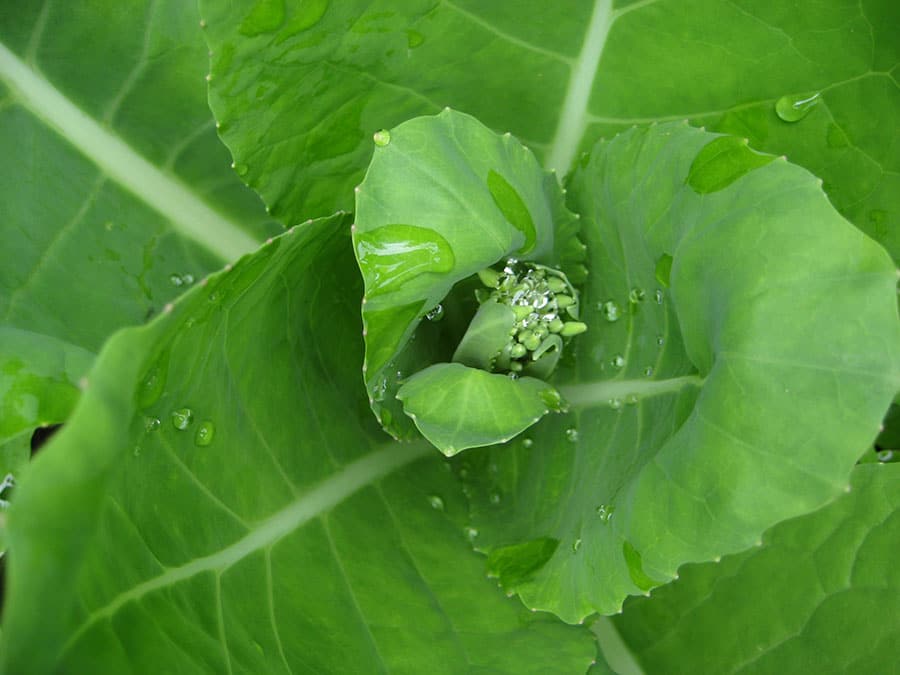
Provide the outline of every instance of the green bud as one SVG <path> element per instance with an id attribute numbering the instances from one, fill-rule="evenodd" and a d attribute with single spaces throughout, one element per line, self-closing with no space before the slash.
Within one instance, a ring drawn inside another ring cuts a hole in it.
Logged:
<path id="1" fill-rule="evenodd" d="M 525 344 L 527 340 L 528 340 L 534 337 L 533 331 L 526 329 L 522 329 L 524 330 L 519 331 L 517 335 L 517 339 L 519 343 Z"/>
<path id="2" fill-rule="evenodd" d="M 482 283 L 489 288 L 498 288 L 500 283 L 501 273 L 498 272 L 490 268 L 479 271 L 477 274 Z"/>
<path id="3" fill-rule="evenodd" d="M 516 318 L 516 321 L 520 321 L 526 317 L 534 311 L 530 306 L 524 305 L 516 305 L 511 307 L 512 310 Z"/>
<path id="4" fill-rule="evenodd" d="M 565 308 L 571 306 L 575 304 L 575 300 L 571 296 L 565 295 L 557 295 L 556 298 L 557 306 L 560 308 Z"/>
<path id="5" fill-rule="evenodd" d="M 568 289 L 567 284 L 561 279 L 558 277 L 552 276 L 547 279 L 547 283 L 550 290 L 554 293 L 562 293 Z"/>
<path id="6" fill-rule="evenodd" d="M 513 359 L 517 359 L 522 357 L 526 355 L 527 351 L 527 347 L 521 344 L 516 344 L 510 349 L 509 356 Z"/>
<path id="7" fill-rule="evenodd" d="M 522 343 L 527 349 L 532 351 L 537 349 L 541 344 L 541 339 L 532 333 L 529 337 L 525 339 Z"/>
<path id="8" fill-rule="evenodd" d="M 559 334 L 564 337 L 571 337 L 586 332 L 587 328 L 586 324 L 579 322 L 566 322 Z"/>
<path id="9" fill-rule="evenodd" d="M 548 327 L 551 333 L 560 333 L 564 327 L 564 322 L 558 317 L 549 322 Z"/>
<path id="10" fill-rule="evenodd" d="M 534 335 L 540 339 L 544 338 L 549 334 L 549 330 L 546 323 L 541 323 L 534 328 L 533 331 Z"/>
<path id="11" fill-rule="evenodd" d="M 509 366 L 509 370 L 513 372 L 520 372 L 522 371 L 524 366 L 519 362 L 517 361 L 512 361 Z"/>

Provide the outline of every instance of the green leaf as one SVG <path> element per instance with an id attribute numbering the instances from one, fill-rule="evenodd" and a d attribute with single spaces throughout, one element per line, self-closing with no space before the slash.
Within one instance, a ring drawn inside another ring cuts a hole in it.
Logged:
<path id="1" fill-rule="evenodd" d="M 552 410 L 559 411 L 561 407 L 560 394 L 544 381 L 530 377 L 522 377 L 514 380 L 503 374 L 491 373 L 457 363 L 443 363 L 431 366 L 413 375 L 400 387 L 397 396 L 423 436 L 448 457 L 468 448 L 484 446 L 506 441 L 522 432 Z"/>
<path id="2" fill-rule="evenodd" d="M 269 32 L 243 36 L 240 27 L 260 11 L 254 1 L 201 0 L 212 56 L 211 104 L 223 127 L 223 138 L 247 170 L 245 177 L 277 212 L 293 220 L 352 206 L 352 188 L 360 181 L 371 153 L 370 136 L 416 115 L 435 113 L 447 105 L 476 116 L 496 131 L 516 133 L 549 166 L 565 174 L 597 138 L 611 136 L 636 124 L 683 120 L 750 139 L 751 146 L 776 155 L 784 154 L 825 180 L 825 190 L 842 214 L 883 244 L 900 261 L 900 155 L 885 131 L 900 126 L 900 104 L 895 73 L 900 57 L 895 36 L 900 6 L 892 0 L 826 3 L 789 13 L 780 0 L 744 0 L 724 5 L 717 0 L 559 3 L 518 4 L 502 2 L 408 0 L 401 5 L 360 0 L 270 3 L 284 9 L 284 20 L 267 24 Z M 795 102 L 817 94 L 814 105 L 795 109 L 806 113 L 793 123 L 778 116 L 775 105 L 785 97 Z"/>
<path id="3" fill-rule="evenodd" d="M 103 3 L 102 15 L 71 4 L 27 0 L 2 13 L 0 24 L 0 146 L 8 159 L 0 168 L 0 234 L 6 254 L 0 267 L 0 445 L 21 434 L 30 435 L 36 426 L 65 421 L 78 396 L 77 384 L 105 339 L 118 327 L 142 323 L 192 283 L 227 261 L 249 250 L 273 228 L 255 195 L 245 188 L 228 167 L 227 152 L 218 141 L 203 87 L 205 53 L 197 11 L 176 0 L 131 4 Z"/>
<path id="4" fill-rule="evenodd" d="M 615 625 L 647 672 L 783 673 L 788 672 L 842 673 L 851 672 L 887 672 L 896 658 L 897 617 L 900 613 L 900 579 L 894 559 L 900 531 L 900 466 L 866 466 L 853 470 L 852 491 L 816 513 L 783 523 L 769 532 L 760 548 L 713 563 L 686 566 L 677 581 L 653 593 L 652 598 L 629 601 Z"/>
<path id="5" fill-rule="evenodd" d="M 356 301 L 362 291 L 344 216 L 338 216 L 297 227 L 183 296 L 171 310 L 149 325 L 117 332 L 98 357 L 85 392 L 68 424 L 27 470 L 9 513 L 10 566 L 0 656 L 0 667 L 7 673 L 312 672 L 585 672 L 596 650 L 589 632 L 531 612 L 497 592 L 483 574 L 483 561 L 471 551 L 462 527 L 467 507 L 457 480 L 427 443 L 388 443 L 372 417 L 355 366 L 363 360 Z M 327 281 L 308 272 L 315 264 L 327 271 Z"/>
<path id="6" fill-rule="evenodd" d="M 435 362 L 449 361 L 454 348 L 440 354 L 427 334 L 416 330 L 427 313 L 444 301 L 453 286 L 509 256 L 551 264 L 560 263 L 569 252 L 577 220 L 563 208 L 560 186 L 540 168 L 532 153 L 510 136 L 498 136 L 469 116 L 447 110 L 436 116 L 413 119 L 386 133 L 376 150 L 366 177 L 358 189 L 354 247 L 365 284 L 363 316 L 366 345 L 365 378 L 373 409 L 388 432 L 401 437 L 414 433 L 395 396 L 402 378 L 397 372 L 414 374 Z M 508 438 L 508 429 L 521 429 L 521 420 L 541 415 L 532 404 L 511 424 L 492 425 L 500 435 L 488 438 L 485 425 L 470 440 L 480 445 Z M 458 409 L 456 422 L 448 416 L 433 421 L 443 428 L 460 426 L 463 409 Z M 522 399 L 533 398 L 533 392 L 523 392 L 498 406 L 508 411 Z M 508 382 L 492 389 L 493 393 L 512 392 L 522 384 Z M 462 436 L 453 439 L 454 450 L 461 450 Z M 416 404 L 416 415 L 424 414 L 425 408 Z M 439 443 L 449 449 L 449 439 Z M 584 254 L 576 245 L 574 255 Z M 476 312 L 470 310 L 463 324 Z"/>
<path id="7" fill-rule="evenodd" d="M 853 465 L 872 443 L 883 415 L 900 382 L 900 326 L 896 310 L 896 271 L 886 252 L 835 213 L 813 175 L 784 161 L 751 162 L 729 185 L 708 193 L 691 184 L 701 166 L 719 176 L 706 148 L 722 146 L 721 137 L 675 123 L 630 131 L 598 146 L 568 184 L 572 207 L 582 213 L 592 272 L 582 294 L 583 320 L 590 328 L 576 343 L 575 363 L 558 371 L 553 383 L 572 406 L 570 414 L 546 419 L 521 441 L 474 455 L 467 470 L 478 547 L 485 552 L 546 536 L 562 543 L 545 566 L 516 589 L 529 607 L 552 610 L 571 623 L 595 612 L 616 613 L 624 599 L 672 579 L 680 565 L 746 549 L 776 522 L 815 510 L 842 493 Z M 668 290 L 656 285 L 656 270 L 667 255 L 672 259 Z M 723 158 L 733 168 L 734 154 Z"/>

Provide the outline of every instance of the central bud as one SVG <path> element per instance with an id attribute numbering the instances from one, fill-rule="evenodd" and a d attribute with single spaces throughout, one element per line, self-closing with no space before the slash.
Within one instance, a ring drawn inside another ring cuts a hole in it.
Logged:
<path id="1" fill-rule="evenodd" d="M 494 372 L 507 373 L 514 378 L 522 374 L 544 379 L 552 373 L 561 355 L 566 339 L 585 331 L 587 326 L 577 320 L 579 307 L 577 292 L 562 271 L 534 263 L 509 259 L 501 272 L 490 268 L 477 273 L 485 288 L 475 292 L 481 305 L 455 355 L 453 360 Z"/>

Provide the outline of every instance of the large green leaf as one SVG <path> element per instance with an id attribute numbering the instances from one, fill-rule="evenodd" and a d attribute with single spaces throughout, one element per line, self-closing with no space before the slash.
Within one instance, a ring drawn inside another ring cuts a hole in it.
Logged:
<path id="1" fill-rule="evenodd" d="M 296 218 L 348 207 L 371 152 L 370 134 L 416 115 L 433 113 L 447 105 L 474 115 L 499 132 L 513 131 L 550 165 L 564 173 L 592 142 L 635 124 L 689 118 L 697 124 L 750 137 L 755 148 L 786 155 L 825 179 L 826 191 L 843 214 L 900 256 L 900 170 L 895 129 L 900 121 L 900 96 L 894 73 L 898 64 L 900 7 L 894 0 L 837 0 L 789 7 L 779 0 L 656 0 L 573 2 L 481 2 L 477 0 L 409 0 L 400 7 L 394 2 L 306 0 L 201 0 L 213 56 L 211 102 L 245 177 L 277 212 Z M 807 116 L 794 112 L 786 122 L 775 113 L 779 99 L 802 100 L 819 92 Z"/>
<path id="2" fill-rule="evenodd" d="M 242 186 L 228 166 L 227 151 L 219 144 L 206 102 L 204 81 L 206 55 L 196 11 L 177 0 L 137 3 L 101 2 L 90 5 L 26 0 L 0 7 L 0 142 L 5 160 L 0 167 L 0 234 L 5 248 L 0 273 L 0 444 L 43 425 L 64 420 L 78 396 L 77 383 L 108 334 L 124 325 L 141 323 L 197 279 L 250 249 L 272 229 L 256 196 Z"/>
<path id="3" fill-rule="evenodd" d="M 900 467 L 893 465 L 866 465 L 853 471 L 852 492 L 817 513 L 781 524 L 765 536 L 762 548 L 724 559 L 718 564 L 690 565 L 683 570 L 679 580 L 653 594 L 652 598 L 631 600 L 615 624 L 647 672 L 686 673 L 896 673 L 896 647 L 900 626 L 900 579 L 895 560 L 900 531 Z"/>
<path id="4" fill-rule="evenodd" d="M 550 559 L 516 588 L 528 606 L 556 611 L 566 621 L 576 621 L 593 612 L 616 613 L 627 595 L 644 593 L 674 577 L 681 563 L 707 560 L 752 546 L 765 530 L 781 520 L 817 509 L 843 491 L 853 464 L 871 443 L 900 380 L 900 332 L 895 299 L 896 270 L 884 250 L 837 215 L 822 192 L 818 180 L 799 167 L 755 153 L 738 139 L 705 133 L 679 122 L 631 131 L 598 146 L 568 184 L 572 207 L 582 214 L 591 272 L 582 297 L 588 332 L 578 339 L 575 365 L 551 380 L 574 407 L 569 415 L 543 421 L 528 440 L 493 449 L 460 468 L 472 483 L 478 546 L 488 552 L 547 537 L 561 542 Z"/>
<path id="5" fill-rule="evenodd" d="M 451 471 L 427 443 L 389 443 L 370 413 L 356 365 L 363 359 L 357 301 L 363 292 L 349 239 L 349 221 L 339 215 L 296 228 L 184 296 L 170 311 L 149 325 L 117 333 L 98 357 L 85 393 L 68 424 L 29 467 L 9 514 L 11 565 L 0 656 L 3 672 L 154 673 L 164 672 L 327 673 L 350 672 L 585 672 L 596 649 L 587 629 L 567 627 L 494 592 L 462 529 L 467 504 Z"/>
<path id="6" fill-rule="evenodd" d="M 380 142 L 365 179 L 357 190 L 354 247 L 365 286 L 362 310 L 367 351 L 363 371 L 373 409 L 389 433 L 402 437 L 412 432 L 412 425 L 394 396 L 404 379 L 439 361 L 449 361 L 456 345 L 451 343 L 441 355 L 427 321 L 417 334 L 417 329 L 427 315 L 442 303 L 454 285 L 511 256 L 550 265 L 564 262 L 567 246 L 583 257 L 583 248 L 575 237 L 578 227 L 576 219 L 565 209 L 561 190 L 555 179 L 541 169 L 531 152 L 510 136 L 498 136 L 473 118 L 447 109 L 438 116 L 413 119 L 388 132 L 380 132 Z M 453 386 L 457 392 L 478 392 L 493 380 L 460 365 L 452 370 L 456 378 L 436 386 Z M 453 429 L 467 408 L 486 406 L 486 397 L 465 396 L 462 400 L 445 400 L 446 428 Z M 490 433 L 478 435 L 478 446 L 506 440 L 523 428 L 518 422 L 504 425 L 502 413 Z M 525 381 L 490 386 L 492 394 L 510 393 L 506 408 L 515 408 L 525 396 Z M 526 417 L 530 423 L 549 409 L 536 394 L 543 390 L 535 384 Z M 471 447 L 460 437 L 442 433 L 441 439 L 426 433 L 442 449 Z M 425 410 L 416 405 L 417 425 Z M 456 323 L 451 316 L 442 325 Z"/>

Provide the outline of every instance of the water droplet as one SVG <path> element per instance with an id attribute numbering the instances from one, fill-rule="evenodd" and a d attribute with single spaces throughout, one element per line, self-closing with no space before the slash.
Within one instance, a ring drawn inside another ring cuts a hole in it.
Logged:
<path id="1" fill-rule="evenodd" d="M 140 446 L 135 446 L 133 449 L 133 457 L 137 457 L 141 454 L 141 450 Z"/>
<path id="2" fill-rule="evenodd" d="M 610 300 L 598 304 L 598 308 L 605 319 L 609 322 L 616 322 L 620 317 L 620 308 L 614 301 Z"/>
<path id="3" fill-rule="evenodd" d="M 440 496 L 436 495 L 430 495 L 428 498 L 428 502 L 430 506 L 434 509 L 439 511 L 443 511 L 445 507 L 444 501 Z"/>
<path id="4" fill-rule="evenodd" d="M 169 280 L 172 285 L 176 287 L 180 287 L 185 284 L 183 278 L 178 274 L 174 273 L 170 275 Z"/>
<path id="5" fill-rule="evenodd" d="M 596 512 L 600 519 L 603 524 L 608 523 L 612 516 L 615 509 L 613 505 L 602 504 L 596 507 Z"/>
<path id="6" fill-rule="evenodd" d="M 633 288 L 629 294 L 629 302 L 633 304 L 637 304 L 644 301 L 646 297 L 646 293 L 643 289 L 637 288 Z"/>
<path id="7" fill-rule="evenodd" d="M 662 286 L 668 288 L 670 283 L 671 272 L 673 263 L 673 257 L 668 254 L 663 254 L 658 260 L 655 267 L 655 277 Z"/>
<path id="8" fill-rule="evenodd" d="M 383 129 L 378 131 L 373 134 L 373 139 L 376 146 L 383 147 L 387 146 L 391 140 L 391 133 L 387 130 Z"/>
<path id="9" fill-rule="evenodd" d="M 502 500 L 502 496 L 501 496 L 500 492 L 495 490 L 490 493 L 489 498 L 490 503 L 495 506 L 500 504 Z"/>
<path id="10" fill-rule="evenodd" d="M 664 297 L 664 293 L 661 289 L 657 289 L 655 293 L 655 299 L 658 305 L 664 304 L 663 303 Z"/>
<path id="11" fill-rule="evenodd" d="M 437 232 L 429 228 L 391 223 L 370 231 L 357 233 L 355 239 L 357 258 L 366 283 L 366 295 L 371 297 L 398 289 L 419 276 L 426 273 L 441 274 L 452 271 L 455 266 L 455 257 L 449 242 Z"/>
<path id="12" fill-rule="evenodd" d="M 628 394 L 625 399 L 625 403 L 628 405 L 636 405 L 639 401 L 639 397 L 635 394 Z"/>
<path id="13" fill-rule="evenodd" d="M 577 442 L 579 437 L 579 431 L 575 428 L 568 428 L 565 433 L 566 437 L 569 442 Z"/>
<path id="14" fill-rule="evenodd" d="M 425 315 L 427 320 L 434 322 L 437 322 L 443 319 L 445 312 L 442 304 L 438 304 Z"/>
<path id="15" fill-rule="evenodd" d="M 665 340 L 664 336 L 660 335 L 658 335 L 656 340 L 656 344 L 659 346 L 663 346 L 665 344 Z"/>
<path id="16" fill-rule="evenodd" d="M 141 383 L 138 393 L 138 404 L 140 408 L 147 408 L 154 404 L 161 396 L 165 388 L 168 368 L 168 360 L 166 355 L 163 355 L 154 365 L 149 368 Z"/>
<path id="17" fill-rule="evenodd" d="M 775 111 L 779 118 L 787 122 L 796 122 L 804 118 L 818 102 L 821 94 L 817 92 L 794 95 L 786 95 L 781 97 L 775 104 Z"/>
<path id="18" fill-rule="evenodd" d="M 887 450 L 882 450 L 877 452 L 877 457 L 878 461 L 884 463 L 891 462 L 894 457 L 894 451 L 889 449 Z"/>
<path id="19" fill-rule="evenodd" d="M 578 538 L 573 541 L 572 547 L 573 553 L 577 553 L 577 552 L 580 548 L 582 544 L 582 538 Z"/>
<path id="20" fill-rule="evenodd" d="M 159 429 L 161 425 L 160 419 L 156 417 L 145 417 L 144 423 L 145 431 L 150 432 L 154 431 Z"/>
<path id="21" fill-rule="evenodd" d="M 208 446 L 212 443 L 215 433 L 215 427 L 213 422 L 209 420 L 205 420 L 199 425 L 195 433 L 194 440 L 195 445 L 202 447 Z"/>
<path id="22" fill-rule="evenodd" d="M 477 538 L 479 533 L 477 529 L 473 527 L 469 526 L 464 529 L 464 533 L 467 539 L 471 542 Z"/>
<path id="23" fill-rule="evenodd" d="M 420 46 L 425 40 L 424 36 L 420 32 L 410 29 L 406 30 L 407 38 L 408 49 L 414 49 Z"/>
<path id="24" fill-rule="evenodd" d="M 244 176 L 248 173 L 249 167 L 245 164 L 236 164 L 234 168 L 236 172 L 239 176 Z"/>
<path id="25" fill-rule="evenodd" d="M 533 447 L 534 441 L 530 438 L 524 438 L 522 442 L 522 446 L 525 448 L 529 448 Z"/>
<path id="26" fill-rule="evenodd" d="M 616 410 L 621 409 L 623 404 L 622 399 L 616 397 L 608 399 L 608 404 L 611 409 Z"/>
<path id="27" fill-rule="evenodd" d="M 172 423 L 175 428 L 179 430 L 184 430 L 188 428 L 193 421 L 193 411 L 188 408 L 182 408 L 171 412 L 171 417 Z"/>
<path id="28" fill-rule="evenodd" d="M 645 376 L 650 377 L 654 374 L 654 370 L 652 366 L 648 366 L 644 369 L 643 373 Z"/>
<path id="29" fill-rule="evenodd" d="M 189 273 L 185 273 L 187 274 L 182 275 L 182 279 L 184 283 L 184 284 L 189 285 L 194 283 L 195 279 L 193 275 Z"/>
<path id="30" fill-rule="evenodd" d="M 611 365 L 616 368 L 620 368 L 624 367 L 625 363 L 625 358 L 621 355 L 616 355 L 610 362 Z"/>

